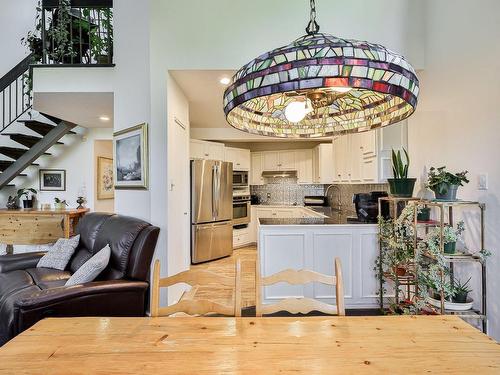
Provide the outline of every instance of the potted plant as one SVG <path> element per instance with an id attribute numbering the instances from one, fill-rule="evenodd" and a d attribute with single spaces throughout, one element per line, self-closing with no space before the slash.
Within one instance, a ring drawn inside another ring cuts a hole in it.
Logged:
<path id="1" fill-rule="evenodd" d="M 400 150 L 396 151 L 392 149 L 392 166 L 394 178 L 388 180 L 390 190 L 390 194 L 395 197 L 410 197 L 412 196 L 416 180 L 415 178 L 408 178 L 408 170 L 410 161 L 409 156 L 407 151 L 403 148 L 404 153 L 406 161 L 404 163 L 402 155 Z"/>
<path id="2" fill-rule="evenodd" d="M 468 303 L 467 299 L 468 295 L 472 290 L 469 286 L 469 283 L 472 277 L 468 277 L 470 278 L 464 283 L 462 283 L 460 279 L 455 279 L 454 291 L 454 295 L 452 298 L 452 302 L 457 303 Z"/>
<path id="3" fill-rule="evenodd" d="M 456 244 L 458 239 L 460 239 L 465 229 L 464 221 L 459 221 L 457 225 L 456 229 L 450 225 L 446 225 L 443 229 L 443 249 L 445 254 L 454 254 L 456 251 Z M 433 255 L 440 251 L 441 232 L 440 228 L 434 228 L 427 236 L 425 241 L 428 248 Z"/>
<path id="4" fill-rule="evenodd" d="M 435 194 L 436 199 L 441 200 L 453 201 L 456 200 L 457 191 L 459 186 L 463 186 L 463 184 L 469 182 L 467 175 L 468 171 L 459 172 L 454 174 L 447 171 L 445 166 L 437 168 L 431 167 L 428 174 L 428 183 L 427 185 Z"/>
<path id="5" fill-rule="evenodd" d="M 23 202 L 23 206 L 26 210 L 27 209 L 33 208 L 34 202 L 34 197 L 37 193 L 37 190 L 36 190 L 32 188 L 27 188 L 29 189 L 19 189 L 17 192 L 17 198 Z M 24 197 L 27 199 L 22 199 Z"/>
<path id="6" fill-rule="evenodd" d="M 417 216 L 417 220 L 421 222 L 426 222 L 430 221 L 430 216 L 431 208 L 429 207 L 422 207 L 420 212 L 419 212 Z"/>
<path id="7" fill-rule="evenodd" d="M 64 210 L 68 205 L 66 201 L 67 200 L 62 200 L 56 197 L 55 199 L 54 197 L 54 208 L 57 210 Z"/>

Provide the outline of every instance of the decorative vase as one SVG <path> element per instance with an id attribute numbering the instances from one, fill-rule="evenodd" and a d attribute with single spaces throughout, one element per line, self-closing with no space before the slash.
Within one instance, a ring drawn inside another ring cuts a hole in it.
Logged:
<path id="1" fill-rule="evenodd" d="M 66 206 L 64 203 L 54 203 L 54 206 L 55 210 L 65 210 Z"/>
<path id="2" fill-rule="evenodd" d="M 456 242 L 449 242 L 444 244 L 444 253 L 447 254 L 454 254 L 456 250 Z"/>
<path id="3" fill-rule="evenodd" d="M 416 182 L 416 178 L 409 178 L 405 179 L 388 179 L 390 191 L 391 196 L 396 197 L 407 198 L 412 197 L 414 188 Z"/>
<path id="4" fill-rule="evenodd" d="M 455 201 L 457 195 L 458 185 L 443 184 L 439 184 L 441 185 L 436 186 L 435 190 L 433 190 L 435 194 L 435 198 L 438 200 L 451 201 Z M 438 192 L 440 191 L 444 192 L 442 193 Z"/>

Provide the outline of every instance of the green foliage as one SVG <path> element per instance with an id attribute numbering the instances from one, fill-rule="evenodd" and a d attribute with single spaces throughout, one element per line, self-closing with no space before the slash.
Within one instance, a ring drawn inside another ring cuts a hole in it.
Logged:
<path id="1" fill-rule="evenodd" d="M 450 185 L 463 186 L 464 183 L 469 183 L 467 176 L 468 170 L 454 174 L 447 171 L 445 166 L 437 168 L 431 167 L 428 174 L 428 181 L 427 186 L 432 190 L 440 194 L 446 194 Z"/>
<path id="2" fill-rule="evenodd" d="M 396 179 L 408 179 L 408 170 L 410 162 L 409 156 L 407 151 L 403 147 L 404 154 L 407 162 L 403 162 L 403 158 L 400 149 L 396 152 L 393 148 L 392 153 L 392 167 L 395 180 Z"/>
<path id="3" fill-rule="evenodd" d="M 465 295 L 471 292 L 472 292 L 472 290 L 469 285 L 471 278 L 470 276 L 469 278 L 466 282 L 462 283 L 461 280 L 457 279 L 455 279 L 454 288 L 454 295 L 461 294 L 465 294 Z"/>
<path id="4" fill-rule="evenodd" d="M 28 197 L 30 194 L 35 195 L 37 194 L 37 190 L 33 188 L 30 188 L 26 189 L 19 189 L 17 192 L 17 198 L 20 199 L 24 196 L 24 197 L 28 198 Z"/>
<path id="5" fill-rule="evenodd" d="M 65 201 L 67 200 L 61 200 L 60 198 L 56 197 L 55 196 L 54 200 L 56 204 L 65 204 L 63 205 L 68 206 L 67 202 Z"/>

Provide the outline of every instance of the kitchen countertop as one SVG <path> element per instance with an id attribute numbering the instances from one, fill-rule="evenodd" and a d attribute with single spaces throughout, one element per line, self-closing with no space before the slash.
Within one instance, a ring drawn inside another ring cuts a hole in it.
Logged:
<path id="1" fill-rule="evenodd" d="M 273 225 L 371 225 L 369 226 L 377 225 L 377 223 L 368 223 L 359 221 L 356 217 L 355 213 L 339 211 L 334 210 L 329 207 L 317 206 L 292 206 L 295 207 L 303 207 L 326 216 L 325 217 L 297 218 L 260 218 L 259 221 L 260 225 L 264 225 L 268 226 Z M 293 207 L 291 206 L 280 206 L 276 205 L 274 207 Z M 273 207 L 272 205 L 262 205 L 260 206 Z"/>

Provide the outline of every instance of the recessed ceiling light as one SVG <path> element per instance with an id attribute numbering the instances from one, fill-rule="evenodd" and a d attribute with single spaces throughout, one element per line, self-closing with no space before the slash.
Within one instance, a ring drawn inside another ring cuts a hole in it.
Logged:
<path id="1" fill-rule="evenodd" d="M 231 81 L 231 79 L 227 77 L 224 77 L 220 79 L 220 83 L 224 85 L 228 85 Z"/>
<path id="2" fill-rule="evenodd" d="M 111 119 L 107 116 L 101 116 L 98 118 L 102 121 L 108 121 Z"/>

